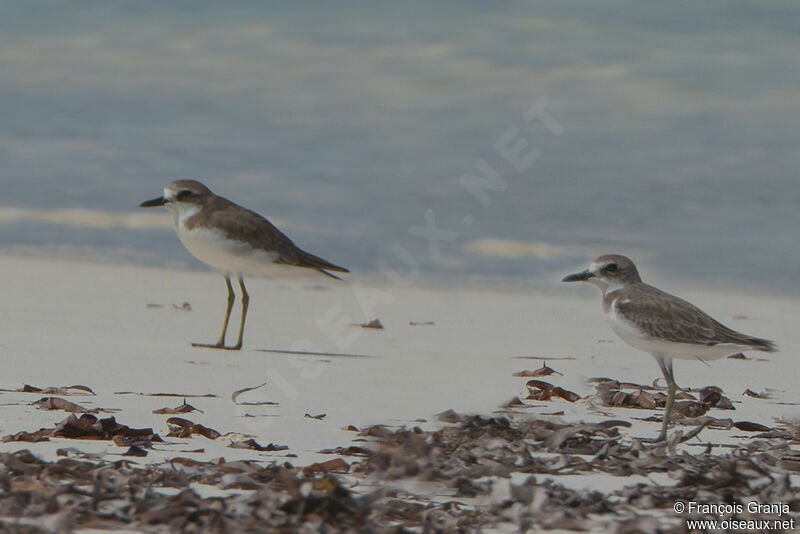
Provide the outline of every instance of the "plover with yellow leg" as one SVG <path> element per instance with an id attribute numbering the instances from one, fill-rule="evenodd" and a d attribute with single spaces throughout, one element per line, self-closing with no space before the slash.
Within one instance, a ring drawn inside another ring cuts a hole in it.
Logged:
<path id="1" fill-rule="evenodd" d="M 738 352 L 749 350 L 773 352 L 777 349 L 772 341 L 742 334 L 723 325 L 695 306 L 688 302 L 642 282 L 636 266 L 629 258 L 619 255 L 606 255 L 595 258 L 587 270 L 564 277 L 562 282 L 588 281 L 600 288 L 603 293 L 602 301 L 604 314 L 615 332 L 623 341 L 635 348 L 649 353 L 656 359 L 667 383 L 668 391 L 659 441 L 666 439 L 673 402 L 677 388 L 673 372 L 673 359 L 699 360 L 704 361 L 719 359 Z"/>
<path id="2" fill-rule="evenodd" d="M 172 213 L 177 234 L 186 249 L 198 259 L 222 272 L 224 276 L 228 295 L 226 312 L 220 337 L 216 344 L 205 344 L 193 343 L 193 346 L 232 350 L 241 349 L 249 299 L 243 279 L 244 274 L 271 277 L 292 277 L 303 274 L 320 274 L 336 279 L 340 278 L 328 271 L 345 273 L 350 271 L 300 249 L 284 234 L 264 217 L 213 193 L 202 183 L 192 180 L 179 180 L 168 184 L 163 191 L 163 196 L 141 203 L 140 207 L 164 206 Z M 231 347 L 224 344 L 235 296 L 231 281 L 231 275 L 237 276 L 241 293 L 242 311 L 237 343 Z"/>

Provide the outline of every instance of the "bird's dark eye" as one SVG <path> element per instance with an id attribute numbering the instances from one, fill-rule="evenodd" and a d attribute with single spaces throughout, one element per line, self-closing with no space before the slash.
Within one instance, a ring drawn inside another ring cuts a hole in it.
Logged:
<path id="1" fill-rule="evenodd" d="M 182 190 L 176 195 L 176 199 L 180 201 L 192 196 L 193 192 L 189 190 Z"/>
<path id="2" fill-rule="evenodd" d="M 604 267 L 604 270 L 608 272 L 617 272 L 618 270 L 618 265 L 615 263 L 610 263 Z"/>

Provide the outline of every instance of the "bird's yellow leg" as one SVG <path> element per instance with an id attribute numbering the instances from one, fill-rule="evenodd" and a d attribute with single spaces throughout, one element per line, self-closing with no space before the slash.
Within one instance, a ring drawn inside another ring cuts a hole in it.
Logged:
<path id="1" fill-rule="evenodd" d="M 237 343 L 231 348 L 235 350 L 241 349 L 243 341 L 243 335 L 247 313 L 249 305 L 249 295 L 245 287 L 244 281 L 242 276 L 239 276 L 239 284 L 241 292 L 242 310 L 241 319 Z"/>
<path id="2" fill-rule="evenodd" d="M 192 346 L 199 347 L 223 349 L 227 349 L 224 343 L 226 334 L 233 305 L 235 300 L 235 296 L 229 275 L 225 274 L 225 279 L 228 296 L 227 297 L 227 304 L 225 317 L 223 323 L 223 327 L 218 342 L 215 344 L 210 344 L 192 343 Z M 241 331 L 240 333 L 240 344 L 241 342 Z"/>
<path id="3" fill-rule="evenodd" d="M 657 360 L 660 366 L 668 387 L 668 391 L 663 418 L 661 431 L 656 441 L 662 441 L 666 440 L 672 410 L 677 389 L 677 385 L 674 379 L 672 360 L 656 357 Z"/>
<path id="4" fill-rule="evenodd" d="M 665 409 L 663 417 L 662 428 L 657 441 L 664 441 L 667 437 L 667 431 L 668 429 L 675 396 L 677 390 L 677 386 L 673 379 L 668 378 L 668 393 L 665 405 Z"/>

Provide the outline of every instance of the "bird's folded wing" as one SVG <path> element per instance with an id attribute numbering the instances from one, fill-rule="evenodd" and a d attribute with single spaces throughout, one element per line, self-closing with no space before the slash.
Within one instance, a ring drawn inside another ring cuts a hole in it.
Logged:
<path id="1" fill-rule="evenodd" d="M 626 296 L 622 295 L 616 301 L 615 306 L 617 314 L 626 320 L 634 324 L 649 336 L 673 342 L 702 345 L 735 344 L 769 351 L 774 350 L 771 342 L 739 333 L 723 325 L 689 302 L 649 286 L 643 284 L 638 287 L 635 295 Z"/>
<path id="2" fill-rule="evenodd" d="M 304 251 L 295 245 L 291 239 L 265 218 L 258 214 L 240 206 L 235 206 L 239 209 L 221 209 L 210 211 L 208 218 L 209 225 L 213 225 L 223 231 L 229 238 L 247 243 L 254 248 L 277 254 L 276 262 L 284 264 L 315 269 L 331 277 L 339 278 L 325 271 L 349 272 L 346 268 L 340 267 L 314 255 Z"/>

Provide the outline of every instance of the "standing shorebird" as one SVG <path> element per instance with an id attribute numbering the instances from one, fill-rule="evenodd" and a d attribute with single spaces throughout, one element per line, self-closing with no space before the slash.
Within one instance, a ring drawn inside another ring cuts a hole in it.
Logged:
<path id="1" fill-rule="evenodd" d="M 719 359 L 737 352 L 752 350 L 771 352 L 776 350 L 772 341 L 744 335 L 726 327 L 692 304 L 642 282 L 634 263 L 626 257 L 619 255 L 606 255 L 595 258 L 587 270 L 564 277 L 562 282 L 589 281 L 603 291 L 603 311 L 615 333 L 625 342 L 633 347 L 649 353 L 656 359 L 667 383 L 668 393 L 659 441 L 666 439 L 673 402 L 677 388 L 673 373 L 673 359 L 698 359 L 702 361 Z"/>
<path id="2" fill-rule="evenodd" d="M 294 276 L 304 273 L 319 273 L 335 279 L 340 279 L 329 271 L 346 273 L 350 271 L 300 249 L 284 234 L 266 219 L 258 214 L 212 193 L 204 184 L 193 180 L 178 180 L 164 187 L 163 196 L 141 203 L 140 207 L 165 206 L 173 215 L 176 231 L 181 241 L 188 251 L 201 261 L 223 272 L 228 294 L 226 311 L 221 335 L 216 344 L 192 344 L 193 346 L 232 350 L 239 350 L 242 346 L 243 334 L 249 301 L 243 278 L 244 274 L 269 277 Z M 225 346 L 225 337 L 235 297 L 230 275 L 237 275 L 241 293 L 242 311 L 237 343 L 232 346 Z"/>

